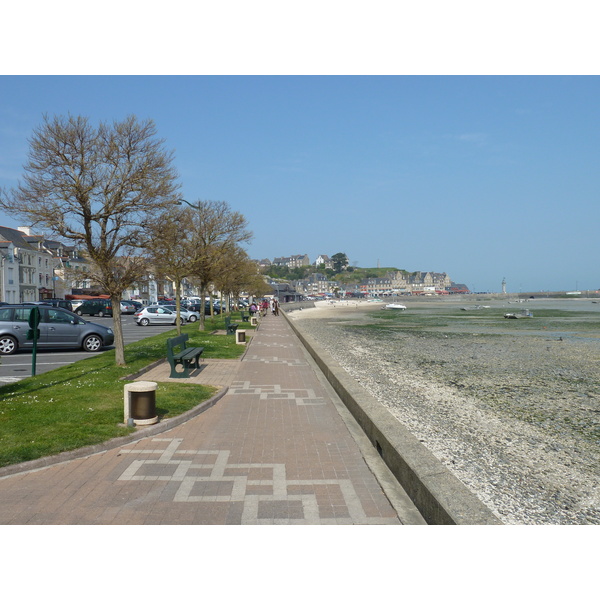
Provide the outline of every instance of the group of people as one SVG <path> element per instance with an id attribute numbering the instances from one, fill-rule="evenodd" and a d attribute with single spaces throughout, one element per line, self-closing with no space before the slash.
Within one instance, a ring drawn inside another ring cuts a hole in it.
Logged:
<path id="1" fill-rule="evenodd" d="M 259 303 L 254 302 L 249 306 L 250 317 L 254 316 L 259 311 L 262 317 L 265 317 L 269 310 L 269 308 L 274 316 L 279 316 L 279 304 L 277 298 L 273 298 L 270 302 L 268 299 L 263 299 L 263 301 Z"/>

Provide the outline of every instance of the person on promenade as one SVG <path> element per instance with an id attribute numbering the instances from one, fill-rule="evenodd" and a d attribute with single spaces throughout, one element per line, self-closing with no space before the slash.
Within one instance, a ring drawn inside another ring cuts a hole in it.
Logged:
<path id="1" fill-rule="evenodd" d="M 261 307 L 261 313 L 263 317 L 266 316 L 267 312 L 268 312 L 269 304 L 268 300 L 266 298 L 262 300 Z"/>
<path id="2" fill-rule="evenodd" d="M 277 298 L 275 298 L 273 299 L 272 308 L 272 312 L 274 316 L 278 316 L 279 314 L 279 307 Z"/>
<path id="3" fill-rule="evenodd" d="M 249 308 L 250 317 L 252 318 L 256 313 L 258 309 L 257 305 L 253 302 L 252 303 Z"/>

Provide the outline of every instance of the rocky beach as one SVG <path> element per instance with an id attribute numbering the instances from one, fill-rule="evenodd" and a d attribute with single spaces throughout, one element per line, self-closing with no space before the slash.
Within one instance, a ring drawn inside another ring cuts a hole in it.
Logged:
<path id="1" fill-rule="evenodd" d="M 384 309 L 385 304 L 360 301 L 319 302 L 316 307 L 288 312 L 295 325 L 327 349 L 333 359 L 380 402 L 506 524 L 600 524 L 600 304 L 587 300 L 531 300 L 525 305 L 494 299 L 481 306 L 468 299 L 450 297 L 437 299 L 403 298 L 407 311 Z M 534 316 L 515 319 L 504 318 L 504 313 L 519 313 L 525 307 Z"/>

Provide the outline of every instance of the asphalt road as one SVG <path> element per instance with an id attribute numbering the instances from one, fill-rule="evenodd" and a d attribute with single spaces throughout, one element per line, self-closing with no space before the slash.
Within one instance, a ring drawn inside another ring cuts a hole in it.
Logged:
<path id="1" fill-rule="evenodd" d="M 18 381 L 31 376 L 32 372 L 32 350 L 21 350 L 12 355 L 0 355 L 0 385 Z M 38 350 L 36 360 L 36 374 L 40 374 L 77 361 L 95 356 L 100 353 L 91 353 L 75 349 L 69 349 L 49 350 L 51 349 Z M 121 318 L 125 345 L 160 333 L 168 329 L 175 328 L 175 325 L 153 325 L 145 327 L 138 326 L 134 321 L 133 315 L 123 315 Z M 84 317 L 87 321 L 99 323 L 108 327 L 114 326 L 112 317 Z M 104 348 L 101 352 L 114 348 L 114 346 Z"/>

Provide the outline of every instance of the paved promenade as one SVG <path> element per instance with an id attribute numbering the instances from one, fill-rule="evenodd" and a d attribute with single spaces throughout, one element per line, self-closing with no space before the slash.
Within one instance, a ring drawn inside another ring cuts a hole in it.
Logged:
<path id="1" fill-rule="evenodd" d="M 419 515 L 351 419 L 283 317 L 267 315 L 255 332 L 242 361 L 205 361 L 202 369 L 185 382 L 229 388 L 223 397 L 205 412 L 174 428 L 107 451 L 45 467 L 0 478 L 0 524 L 381 524 L 424 523 Z M 169 367 L 165 363 L 139 378 L 150 381 L 168 381 Z"/>

